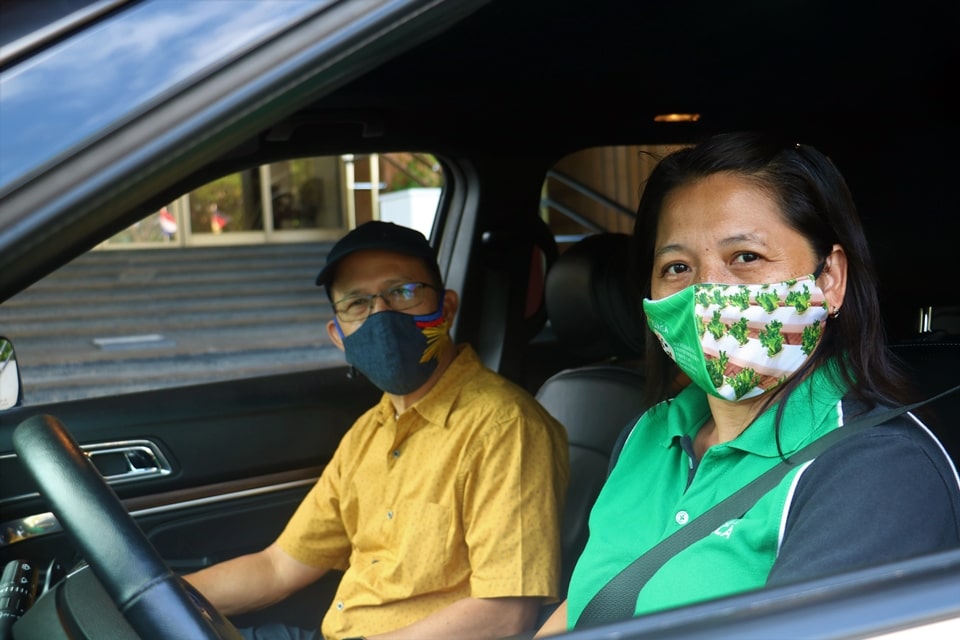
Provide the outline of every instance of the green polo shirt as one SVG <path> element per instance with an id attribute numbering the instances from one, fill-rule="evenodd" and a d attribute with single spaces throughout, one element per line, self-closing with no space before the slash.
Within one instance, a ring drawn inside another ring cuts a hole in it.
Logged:
<path id="1" fill-rule="evenodd" d="M 631 433 L 590 514 L 590 537 L 572 576 L 568 594 L 568 624 L 571 629 L 591 598 L 616 574 L 656 544 L 779 462 L 774 426 L 776 407 L 768 409 L 735 440 L 710 447 L 697 466 L 680 445 L 684 434 L 692 439 L 710 415 L 706 394 L 692 384 L 673 399 L 656 405 L 643 415 Z M 789 473 L 778 486 L 759 500 L 742 518 L 731 520 L 668 560 L 641 591 L 636 608 L 637 615 L 727 595 L 763 586 L 775 561 L 785 521 L 789 494 L 801 467 Z M 827 372 L 830 367 L 820 367 L 789 396 L 781 425 L 781 448 L 788 455 L 842 424 L 841 401 L 844 391 Z"/>

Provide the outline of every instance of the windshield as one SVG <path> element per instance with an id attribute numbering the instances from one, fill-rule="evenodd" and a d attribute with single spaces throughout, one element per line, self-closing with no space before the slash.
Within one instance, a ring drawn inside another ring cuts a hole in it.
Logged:
<path id="1" fill-rule="evenodd" d="M 309 0 L 231 0 L 227 2 L 189 2 L 185 0 L 160 0 L 136 5 L 0 73 L 0 96 L 3 102 L 0 117 L 0 192 L 66 151 L 105 132 L 106 128 L 145 108 L 187 80 L 219 66 L 296 21 L 332 3 Z"/>

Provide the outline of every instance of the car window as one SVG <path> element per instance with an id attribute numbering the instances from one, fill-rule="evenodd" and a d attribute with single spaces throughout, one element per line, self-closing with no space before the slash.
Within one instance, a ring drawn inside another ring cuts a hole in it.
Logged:
<path id="1" fill-rule="evenodd" d="M 554 232 L 561 249 L 592 233 L 613 232 L 632 234 L 635 216 L 644 182 L 660 158 L 676 149 L 680 145 L 619 145 L 584 149 L 561 158 L 549 171 L 543 184 L 541 204 L 542 215 Z"/>
<path id="2" fill-rule="evenodd" d="M 349 229 L 365 220 L 380 219 L 418 228 L 429 238 L 443 185 L 443 169 L 434 156 L 424 153 L 388 153 L 296 158 L 252 168 L 223 177 L 193 189 L 0 305 L 0 327 L 17 348 L 25 406 L 343 364 L 342 354 L 328 341 L 325 325 L 332 317 L 330 304 L 314 280 L 331 245 Z"/>

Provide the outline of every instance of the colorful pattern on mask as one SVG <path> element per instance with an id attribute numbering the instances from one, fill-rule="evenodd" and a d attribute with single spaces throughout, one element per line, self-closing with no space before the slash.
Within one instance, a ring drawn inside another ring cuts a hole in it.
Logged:
<path id="1" fill-rule="evenodd" d="M 756 397 L 780 385 L 802 365 L 819 343 L 827 316 L 826 300 L 812 275 L 779 283 L 755 285 L 697 284 L 664 299 L 643 301 L 650 328 L 658 337 L 665 351 L 697 385 L 713 395 L 733 401 Z"/>
<path id="2" fill-rule="evenodd" d="M 427 341 L 427 344 L 420 359 L 420 363 L 425 363 L 432 359 L 439 360 L 440 355 L 450 342 L 448 330 L 448 324 L 441 312 L 436 318 L 420 320 L 418 316 L 416 324 L 422 331 Z M 423 318 L 430 318 L 430 316 L 423 316 Z"/>

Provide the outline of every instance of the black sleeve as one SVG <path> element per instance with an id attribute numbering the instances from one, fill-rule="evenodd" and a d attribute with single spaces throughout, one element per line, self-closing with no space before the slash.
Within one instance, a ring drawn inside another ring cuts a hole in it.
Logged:
<path id="1" fill-rule="evenodd" d="M 853 435 L 819 456 L 801 476 L 788 512 L 784 535 L 778 556 L 768 577 L 768 584 L 782 584 L 894 561 L 957 546 L 960 542 L 960 494 L 953 468 L 934 440 L 915 423 L 907 418 Z"/>

